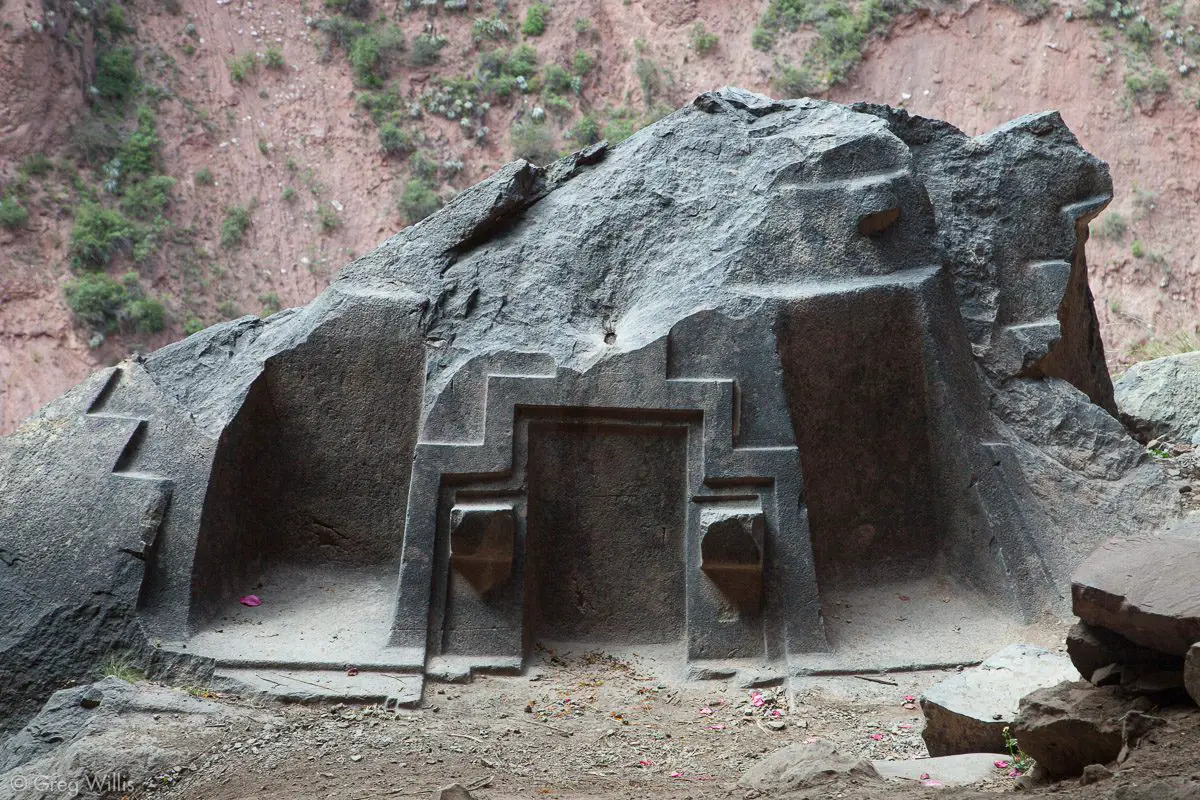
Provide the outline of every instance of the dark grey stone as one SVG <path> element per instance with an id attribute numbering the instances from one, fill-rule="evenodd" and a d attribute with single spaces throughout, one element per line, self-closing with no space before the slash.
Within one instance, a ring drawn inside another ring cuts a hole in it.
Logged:
<path id="1" fill-rule="evenodd" d="M 828 650 L 820 588 L 849 589 L 951 574 L 1003 613 L 1026 620 L 1066 608 L 1059 586 L 1102 535 L 1157 524 L 1167 490 L 1119 425 L 1087 281 L 1086 226 L 1112 196 L 1107 166 L 1084 151 L 1054 112 L 1023 117 L 980 137 L 890 108 L 772 99 L 731 88 L 705 95 L 614 148 L 603 142 L 542 168 L 518 160 L 350 265 L 308 307 L 225 323 L 96 375 L 41 411 L 0 444 L 0 613 L 14 621 L 0 637 L 0 710 L 17 719 L 60 680 L 80 677 L 115 646 L 166 668 L 221 668 L 228 681 L 262 668 L 330 676 L 351 666 L 398 683 L 393 703 L 409 702 L 425 666 L 514 670 L 538 640 L 675 645 L 700 675 L 773 671 L 797 655 Z M 252 592 L 263 605 L 239 605 Z"/>
<path id="2" fill-rule="evenodd" d="M 1133 364 L 1115 383 L 1115 399 L 1120 410 L 1129 424 L 1146 440 L 1164 438 L 1171 441 L 1200 445 L 1200 352 L 1190 352 Z"/>

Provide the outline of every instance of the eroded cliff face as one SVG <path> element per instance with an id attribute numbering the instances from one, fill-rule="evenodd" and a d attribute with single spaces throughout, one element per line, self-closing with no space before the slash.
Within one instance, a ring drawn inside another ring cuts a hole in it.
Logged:
<path id="1" fill-rule="evenodd" d="M 517 160 L 349 266 L 312 304 L 269 317 L 234 320 L 98 374 L 39 413 L 0 446 L 0 544 L 23 628 L 42 636 L 53 614 L 120 614 L 122 642 L 143 630 L 167 652 L 232 671 L 264 663 L 326 679 L 348 662 L 378 673 L 355 690 L 406 701 L 419 696 L 422 675 L 447 659 L 461 667 L 519 669 L 531 644 L 544 637 L 675 646 L 688 662 L 752 659 L 798 672 L 828 662 L 885 665 L 901 655 L 825 629 L 823 605 L 887 588 L 934 598 L 933 581 L 955 581 L 966 605 L 1015 623 L 1063 610 L 1066 574 L 1098 539 L 1127 525 L 1155 525 L 1166 490 L 1115 417 L 1081 257 L 1081 229 L 1111 199 L 1108 173 L 1053 112 L 1022 117 L 980 137 L 885 107 L 777 100 L 738 89 L 711 92 L 617 146 L 594 145 L 542 168 Z M 266 616 L 246 617 L 237 600 L 252 589 L 272 594 Z M 57 657 L 55 675 L 86 667 L 91 649 Z M 903 658 L 945 658 L 945 644 L 924 636 L 928 656 L 907 650 Z M 924 611 L 911 608 L 915 639 Z"/>

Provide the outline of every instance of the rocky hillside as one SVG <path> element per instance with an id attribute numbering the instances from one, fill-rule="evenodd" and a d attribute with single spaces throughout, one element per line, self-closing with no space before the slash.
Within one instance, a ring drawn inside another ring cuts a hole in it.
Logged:
<path id="1" fill-rule="evenodd" d="M 1093 282 L 1113 364 L 1194 346 L 1200 265 L 1186 234 L 1200 222 L 1200 79 L 1195 78 L 1200 3 L 1190 0 L 1137 7 L 1097 0 L 1071 5 L 1025 0 L 1010 4 L 917 5 L 911 0 L 758 0 L 742 3 L 689 0 L 192 0 L 0 0 L 0 433 L 96 368 L 224 319 L 308 302 L 343 265 L 517 155 L 540 163 L 600 138 L 619 140 L 707 88 L 730 83 L 773 94 L 887 102 L 952 121 L 975 134 L 1025 112 L 1057 107 L 1086 147 L 1111 163 L 1118 195 L 1093 228 Z"/>

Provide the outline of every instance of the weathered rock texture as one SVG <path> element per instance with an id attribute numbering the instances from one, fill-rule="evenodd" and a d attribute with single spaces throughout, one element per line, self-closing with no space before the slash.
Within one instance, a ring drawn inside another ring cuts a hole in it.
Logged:
<path id="1" fill-rule="evenodd" d="M 870 760 L 841 754 L 832 743 L 822 740 L 806 744 L 793 744 L 771 754 L 746 772 L 739 781 L 739 786 L 770 792 L 792 792 L 816 787 L 835 781 L 852 785 L 878 783 L 883 780 Z"/>
<path id="2" fill-rule="evenodd" d="M 535 638 L 680 643 L 690 661 L 774 660 L 827 648 L 818 587 L 856 587 L 951 573 L 1003 612 L 1027 618 L 1064 605 L 1058 588 L 1097 539 L 1122 527 L 1153 525 L 1162 507 L 1155 475 L 1118 421 L 1086 278 L 1086 223 L 1111 200 L 1107 167 L 1082 150 L 1056 113 L 1026 116 L 981 137 L 884 107 L 774 100 L 730 88 L 701 98 L 614 148 L 599 144 L 542 169 L 516 161 L 352 265 L 309 307 L 226 323 L 96 375 L 34 416 L 0 447 L 0 612 L 15 622 L 0 643 L 2 696 L 37 642 L 73 643 L 42 675 L 71 678 L 114 641 L 140 637 L 235 668 L 309 669 L 308 686 L 356 665 L 364 675 L 415 675 L 440 658 L 439 669 L 518 668 Z M 265 600 L 257 609 L 237 605 L 251 590 Z"/>
<path id="3" fill-rule="evenodd" d="M 1146 439 L 1160 438 L 1200 445 L 1200 352 L 1191 352 L 1142 362 L 1134 365 L 1115 382 L 1115 400 L 1126 421 Z"/>
<path id="4" fill-rule="evenodd" d="M 1140 713 L 1132 710 L 1132 699 L 1115 687 L 1095 687 L 1085 681 L 1064 683 L 1032 692 L 1021 700 L 1019 713 L 1012 724 L 1012 729 L 1021 749 L 1052 777 L 1059 778 L 1080 775 L 1089 764 L 1105 764 L 1116 760 L 1125 745 L 1135 746 L 1142 731 L 1136 720 L 1131 727 L 1126 724 L 1127 715 Z"/>
<path id="5" fill-rule="evenodd" d="M 1182 658 L 1200 637 L 1200 539 L 1165 537 L 1156 539 L 1118 539 L 1105 543 L 1083 561 L 1072 578 L 1073 610 L 1085 623 L 1112 631 L 1134 643 L 1158 652 Z"/>
<path id="6" fill-rule="evenodd" d="M 920 704 L 926 721 L 922 734 L 930 754 L 936 757 L 970 753 L 1002 752 L 1006 749 L 1003 732 L 1017 714 L 1021 698 L 1034 689 L 1053 686 L 1073 677 L 1072 664 L 1066 658 L 1039 647 L 1016 644 L 1008 646 L 987 659 L 975 669 L 966 670 L 933 686 L 920 697 Z"/>
<path id="7" fill-rule="evenodd" d="M 1184 672 L 1184 683 L 1189 696 L 1200 706 L 1200 641 L 1190 648 L 1186 660 Z"/>

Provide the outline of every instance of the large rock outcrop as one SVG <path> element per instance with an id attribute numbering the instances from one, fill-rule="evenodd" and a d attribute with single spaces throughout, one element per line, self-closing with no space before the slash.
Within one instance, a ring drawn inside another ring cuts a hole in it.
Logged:
<path id="1" fill-rule="evenodd" d="M 1129 368 L 1115 383 L 1115 401 L 1128 423 L 1146 439 L 1165 438 L 1172 441 L 1200 445 L 1200 352 L 1191 352 L 1138 363 Z"/>
<path id="2" fill-rule="evenodd" d="M 953 577 L 982 607 L 1024 619 L 1064 608 L 1066 576 L 1097 540 L 1126 526 L 1153 526 L 1162 510 L 1157 474 L 1119 424 L 1086 277 L 1086 225 L 1111 199 L 1107 166 L 1082 150 L 1056 113 L 1031 114 L 978 137 L 886 107 L 778 100 L 729 89 L 711 93 L 613 148 L 601 143 L 543 168 L 516 161 L 351 265 L 308 307 L 218 325 L 152 354 L 100 372 L 41 411 L 0 444 L 0 613 L 16 621 L 0 640 L 0 678 L 41 659 L 47 681 L 73 677 L 115 642 L 153 642 L 152 653 L 186 653 L 227 669 L 309 670 L 304 686 L 345 686 L 347 663 L 395 698 L 410 697 L 424 669 L 519 668 L 531 641 L 676 642 L 691 662 L 751 659 L 781 663 L 834 646 L 822 619 L 822 592 Z M 38 643 L 80 642 L 53 656 Z M 16 702 L 6 679 L 0 706 Z M 238 605 L 252 591 L 262 605 Z"/>

